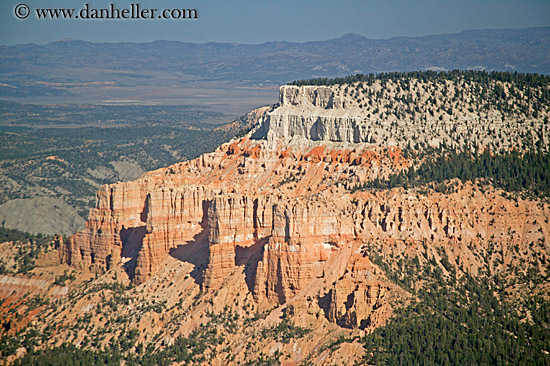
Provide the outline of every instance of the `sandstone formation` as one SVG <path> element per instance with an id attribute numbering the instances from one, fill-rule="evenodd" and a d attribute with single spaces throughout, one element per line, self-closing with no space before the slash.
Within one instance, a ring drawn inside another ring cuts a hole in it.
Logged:
<path id="1" fill-rule="evenodd" d="M 230 276 L 243 272 L 249 294 L 259 303 L 288 304 L 289 308 L 321 313 L 329 320 L 345 327 L 366 328 L 381 325 L 391 312 L 387 299 L 402 295 L 402 291 L 391 284 L 361 250 L 370 242 L 386 242 L 389 249 L 417 247 L 423 242 L 437 243 L 452 254 L 456 246 L 468 243 L 498 241 L 505 253 L 513 246 L 523 247 L 550 235 L 550 226 L 542 219 L 550 215 L 548 205 L 533 205 L 528 202 L 507 200 L 494 190 L 485 191 L 470 183 L 458 183 L 454 193 L 423 195 L 414 190 L 396 189 L 378 192 L 353 192 L 353 188 L 365 182 L 409 167 L 412 163 L 404 157 L 402 150 L 411 140 L 429 145 L 445 143 L 468 149 L 467 141 L 482 146 L 490 134 L 500 134 L 501 138 L 492 138 L 490 148 L 509 148 L 513 137 L 532 132 L 541 123 L 521 124 L 490 110 L 486 113 L 487 122 L 481 126 L 467 113 L 458 117 L 428 120 L 409 119 L 398 123 L 390 116 L 382 120 L 381 114 L 365 107 L 365 101 L 339 87 L 305 87 L 283 86 L 279 108 L 263 108 L 258 114 L 259 123 L 244 137 L 234 140 L 197 159 L 147 173 L 135 181 L 103 186 L 98 193 L 96 206 L 90 213 L 85 230 L 67 239 L 63 249 L 63 260 L 73 266 L 101 273 L 121 263 L 135 283 L 144 283 L 162 269 L 166 259 L 171 257 L 189 261 L 189 256 L 178 256 L 179 249 L 196 248 L 197 254 L 205 247 L 205 255 L 192 261 L 197 281 L 205 291 L 219 291 Z M 439 91 L 444 86 L 415 84 L 412 88 L 421 100 L 426 99 L 429 90 Z M 384 90 L 396 97 L 401 92 L 390 82 Z M 439 124 L 429 133 L 422 133 L 425 123 Z M 463 137 L 473 132 L 477 139 L 470 141 Z M 520 260 L 507 255 L 503 260 L 510 262 Z M 382 85 L 376 84 L 371 89 L 380 93 Z M 467 256 L 456 260 L 468 264 Z M 318 301 L 304 300 L 312 294 Z"/>
<path id="2" fill-rule="evenodd" d="M 348 328 L 361 328 L 374 327 L 380 325 L 386 319 L 389 306 L 386 297 L 391 291 L 395 289 L 395 285 L 387 281 L 380 281 L 377 275 L 377 269 L 367 257 L 357 253 L 350 260 L 346 272 L 341 281 L 334 283 L 328 295 L 327 319 Z"/>

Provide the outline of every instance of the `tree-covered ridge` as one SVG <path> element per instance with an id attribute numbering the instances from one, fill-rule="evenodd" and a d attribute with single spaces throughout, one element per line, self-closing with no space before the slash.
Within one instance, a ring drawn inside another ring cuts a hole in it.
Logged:
<path id="1" fill-rule="evenodd" d="M 278 352 L 269 356 L 256 344 L 258 339 L 272 339 L 285 343 L 306 337 L 312 329 L 297 326 L 286 317 L 277 325 L 258 327 L 258 321 L 266 317 L 268 313 L 256 314 L 244 317 L 230 311 L 226 308 L 222 313 L 216 314 L 212 312 L 207 313 L 208 321 L 187 336 L 179 335 L 170 342 L 163 342 L 160 348 L 151 343 L 145 345 L 140 340 L 140 330 L 132 326 L 128 327 L 119 316 L 114 320 L 115 326 L 120 332 L 113 335 L 111 329 L 100 329 L 98 333 L 88 333 L 84 341 L 78 345 L 68 342 L 49 348 L 43 348 L 39 345 L 48 339 L 54 327 L 48 327 L 48 332 L 39 332 L 32 330 L 23 335 L 15 336 L 3 335 L 0 339 L 0 358 L 15 354 L 17 348 L 23 345 L 29 352 L 13 362 L 13 366 L 34 365 L 90 365 L 94 364 L 109 365 L 170 365 L 175 363 L 181 365 L 211 364 L 222 353 L 224 361 L 235 361 L 235 355 L 228 344 L 232 337 L 239 331 L 247 332 L 250 336 L 245 349 L 257 358 L 246 365 L 279 365 L 282 354 Z M 132 288 L 116 283 L 102 285 L 102 289 L 111 291 L 117 295 L 108 305 L 125 305 L 126 292 Z M 153 310 L 160 314 L 164 314 L 169 310 L 160 305 Z M 87 323 L 79 321 L 74 328 L 89 327 Z M 108 343 L 101 342 L 106 338 L 110 339 Z"/>
<path id="2" fill-rule="evenodd" d="M 8 241 L 21 241 L 42 239 L 46 237 L 40 234 L 34 235 L 30 233 L 12 229 L 10 229 L 0 226 L 0 243 Z"/>
<path id="3" fill-rule="evenodd" d="M 295 81 L 289 84 L 299 86 L 305 85 L 334 86 L 345 87 L 346 93 L 357 99 L 361 107 L 367 107 L 372 106 L 372 99 L 379 99 L 384 98 L 384 90 L 389 89 L 393 94 L 396 103 L 402 102 L 405 106 L 405 113 L 413 115 L 422 111 L 421 106 L 418 102 L 426 103 L 420 96 L 423 90 L 433 95 L 426 101 L 436 106 L 445 106 L 444 111 L 452 116 L 454 108 L 461 109 L 459 105 L 453 106 L 458 100 L 468 103 L 467 109 L 471 112 L 493 108 L 505 114 L 517 112 L 529 117 L 539 118 L 539 113 L 547 110 L 550 103 L 550 76 L 544 75 L 490 71 L 455 70 L 447 72 L 424 71 L 406 72 L 396 72 L 373 74 L 360 74 L 334 79 L 324 78 Z M 446 99 L 450 99 L 450 104 L 446 105 Z M 423 88 L 418 88 L 419 83 Z"/>
<path id="4" fill-rule="evenodd" d="M 464 151 L 453 151 L 435 156 L 427 156 L 423 162 L 417 167 L 411 167 L 407 170 L 392 174 L 388 179 L 376 179 L 360 185 L 353 190 L 378 189 L 390 189 L 396 187 L 417 187 L 432 183 L 442 183 L 448 180 L 457 178 L 463 181 L 474 181 L 478 179 L 483 179 L 497 187 L 509 192 L 525 192 L 538 197 L 550 197 L 550 152 L 538 150 L 528 151 L 522 154 L 516 151 L 505 154 L 493 154 L 487 150 L 482 153 L 472 153 Z M 447 188 L 437 187 L 439 190 Z"/>
<path id="5" fill-rule="evenodd" d="M 534 73 L 526 73 L 495 71 L 462 70 L 442 71 L 426 71 L 394 72 L 388 72 L 350 75 L 345 77 L 329 78 L 318 78 L 292 81 L 289 85 L 294 85 L 298 86 L 305 85 L 338 85 L 351 84 L 363 82 L 371 86 L 375 81 L 406 80 L 410 81 L 414 79 L 424 82 L 429 82 L 441 80 L 465 80 L 484 84 L 490 81 L 496 81 L 512 83 L 533 88 L 542 87 L 548 87 L 550 84 L 550 75 L 545 75 Z"/>
<path id="6" fill-rule="evenodd" d="M 440 265 L 431 255 L 409 258 L 400 259 L 401 271 L 393 271 L 386 259 L 371 252 L 371 257 L 379 265 L 399 284 L 416 295 L 419 301 L 399 311 L 392 321 L 384 327 L 377 329 L 362 339 L 366 353 L 364 360 L 365 364 L 391 365 L 550 365 L 550 317 L 550 302 L 545 298 L 534 296 L 515 303 L 502 301 L 507 284 L 505 279 L 490 276 L 475 278 L 466 272 L 457 272 L 443 253 Z M 416 290 L 414 285 L 422 282 L 425 286 Z"/>
<path id="7" fill-rule="evenodd" d="M 416 152 L 423 152 L 442 146 L 452 149 L 488 149 L 497 153 L 514 150 L 523 151 L 530 150 L 538 144 L 547 148 L 550 144 L 550 77 L 545 75 L 495 72 L 490 73 L 478 71 L 426 72 L 419 72 L 358 75 L 337 79 L 319 79 L 296 81 L 292 85 L 324 85 L 332 101 L 326 108 L 346 111 L 346 115 L 353 119 L 354 132 L 366 142 L 384 146 L 395 145 L 403 148 L 410 144 Z M 317 94 L 311 90 L 307 93 Z"/>

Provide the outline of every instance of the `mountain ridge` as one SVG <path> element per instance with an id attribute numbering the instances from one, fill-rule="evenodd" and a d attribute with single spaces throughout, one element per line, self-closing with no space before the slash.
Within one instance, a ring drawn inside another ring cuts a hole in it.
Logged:
<path id="1" fill-rule="evenodd" d="M 453 36 L 481 33 L 494 33 L 507 32 L 514 33 L 521 30 L 532 31 L 536 30 L 541 31 L 550 28 L 550 26 L 536 26 L 532 27 L 502 28 L 485 28 L 467 29 L 456 32 L 450 32 L 413 36 L 398 35 L 385 38 L 370 38 L 358 33 L 352 32 L 346 33 L 336 37 L 323 40 L 305 41 L 301 42 L 282 40 L 274 40 L 255 43 L 229 42 L 210 41 L 200 43 L 174 40 L 160 39 L 144 42 L 123 41 L 113 42 L 100 42 L 88 41 L 80 39 L 70 38 L 64 38 L 42 44 L 30 43 L 25 43 L 9 45 L 0 45 L 0 47 L 6 47 L 25 46 L 29 45 L 36 46 L 45 46 L 58 43 L 71 42 L 80 42 L 92 44 L 147 44 L 160 42 L 186 44 L 189 45 L 246 45 L 253 46 L 269 44 L 301 44 L 325 42 L 344 38 L 351 39 L 359 39 L 369 41 L 385 41 L 395 39 L 418 39 L 437 36 Z"/>
<path id="2" fill-rule="evenodd" d="M 0 79 L 13 80 L 12 73 L 29 74 L 31 65 L 50 68 L 76 67 L 82 69 L 89 67 L 100 67 L 104 69 L 132 69 L 136 72 L 156 69 L 169 70 L 212 80 L 238 80 L 250 83 L 282 84 L 291 80 L 315 77 L 333 77 L 356 73 L 421 70 L 437 67 L 449 70 L 454 69 L 480 68 L 487 70 L 510 70 L 545 73 L 550 73 L 550 56 L 547 51 L 550 45 L 550 27 L 492 30 L 470 30 L 457 33 L 416 37 L 394 37 L 386 39 L 371 39 L 358 35 L 346 35 L 329 40 L 298 43 L 292 42 L 266 42 L 258 44 L 220 43 L 211 42 L 202 44 L 161 40 L 144 43 L 96 43 L 78 40 L 52 42 L 45 45 L 28 45 L 0 46 Z M 62 75 L 52 69 L 53 75 L 63 80 Z M 161 57 L 164 63 L 156 62 Z"/>

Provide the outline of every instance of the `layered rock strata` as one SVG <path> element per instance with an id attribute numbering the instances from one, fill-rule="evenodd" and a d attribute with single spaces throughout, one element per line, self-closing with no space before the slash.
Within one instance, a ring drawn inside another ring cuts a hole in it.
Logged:
<path id="1" fill-rule="evenodd" d="M 273 147 L 282 139 L 299 144 L 305 141 L 328 142 L 337 142 L 350 144 L 367 143 L 385 146 L 413 147 L 417 150 L 442 147 L 457 149 L 479 149 L 488 148 L 493 151 L 527 150 L 539 143 L 549 145 L 550 125 L 544 121 L 550 118 L 550 107 L 546 104 L 539 104 L 535 108 L 527 96 L 534 93 L 528 90 L 520 91 L 510 83 L 494 81 L 490 87 L 495 90 L 485 90 L 489 95 L 503 89 L 506 100 L 505 107 L 481 97 L 479 91 L 487 87 L 477 85 L 473 82 L 461 81 L 457 85 L 445 80 L 438 80 L 432 82 L 393 80 L 347 85 L 321 86 L 282 86 L 280 90 L 280 105 L 260 119 L 259 127 L 254 131 L 253 138 L 267 139 Z M 538 92 L 546 93 L 543 88 Z"/>
<path id="2" fill-rule="evenodd" d="M 135 282 L 142 283 L 154 275 L 174 249 L 183 246 L 206 246 L 208 256 L 195 263 L 199 281 L 205 290 L 219 289 L 230 275 L 243 271 L 249 290 L 257 301 L 278 304 L 293 303 L 319 281 L 315 290 L 326 317 L 330 320 L 347 327 L 368 327 L 381 322 L 388 310 L 386 299 L 397 290 L 376 271 L 376 266 L 360 255 L 359 244 L 385 240 L 389 245 L 398 247 L 425 241 L 451 246 L 461 243 L 497 240 L 507 247 L 522 246 L 550 235 L 550 227 L 543 219 L 549 215 L 548 205 L 534 205 L 506 199 L 494 190 L 484 191 L 471 184 L 461 185 L 456 193 L 423 195 L 413 190 L 396 189 L 374 193 L 351 191 L 355 187 L 374 178 L 384 178 L 392 172 L 409 167 L 410 162 L 404 158 L 399 147 L 381 147 L 370 144 L 369 125 L 356 103 L 330 87 L 282 87 L 280 108 L 263 110 L 260 122 L 246 137 L 223 145 L 217 150 L 200 158 L 148 173 L 136 181 L 106 185 L 98 193 L 96 206 L 90 213 L 85 230 L 67 239 L 63 249 L 63 261 L 77 267 L 102 272 L 122 262 Z M 329 287 L 319 284 L 330 279 L 335 283 Z"/>

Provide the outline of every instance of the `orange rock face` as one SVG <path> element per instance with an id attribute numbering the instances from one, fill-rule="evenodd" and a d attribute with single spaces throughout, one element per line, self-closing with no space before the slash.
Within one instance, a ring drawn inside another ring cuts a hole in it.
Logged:
<path id="1" fill-rule="evenodd" d="M 297 295 L 314 279 L 322 277 L 328 262 L 349 243 L 383 240 L 389 243 L 429 242 L 449 244 L 495 240 L 513 245 L 525 245 L 530 241 L 549 235 L 549 229 L 543 219 L 549 207 L 517 203 L 506 199 L 493 190 L 483 192 L 472 184 L 461 185 L 455 193 L 423 195 L 401 189 L 376 192 L 351 192 L 345 188 L 375 176 L 382 176 L 398 163 L 407 167 L 406 160 L 396 155 L 399 151 L 368 147 L 347 151 L 329 146 L 289 150 L 282 146 L 274 150 L 266 149 L 262 142 L 244 138 L 198 159 L 149 173 L 136 181 L 105 186 L 99 191 L 97 207 L 92 210 L 85 230 L 69 238 L 64 247 L 64 260 L 71 265 L 102 272 L 122 260 L 136 283 L 142 283 L 155 274 L 174 248 L 200 242 L 208 246 L 208 255 L 200 270 L 203 289 L 222 287 L 225 279 L 237 270 L 244 270 L 249 290 L 256 300 L 284 304 Z M 329 290 L 326 316 L 335 322 L 352 327 L 370 326 L 374 316 L 389 311 L 384 305 L 384 297 L 392 287 L 374 275 L 368 260 L 350 256 L 346 265 L 347 273 Z M 525 228 L 537 222 L 528 235 Z"/>
<path id="2" fill-rule="evenodd" d="M 496 240 L 505 246 L 524 245 L 550 235 L 549 225 L 543 218 L 549 216 L 548 205 L 537 205 L 505 199 L 495 190 L 482 191 L 473 184 L 461 184 L 454 193 L 423 195 L 414 190 L 396 189 L 374 193 L 352 192 L 352 188 L 372 179 L 387 177 L 392 171 L 408 168 L 410 163 L 396 147 L 383 148 L 364 143 L 315 142 L 304 140 L 288 143 L 284 140 L 252 138 L 264 125 L 244 138 L 223 145 L 214 152 L 193 160 L 148 173 L 136 181 L 106 185 L 97 193 L 97 206 L 91 211 L 85 230 L 67 239 L 63 248 L 63 258 L 66 263 L 93 271 L 105 271 L 122 261 L 135 282 L 145 282 L 158 271 L 176 248 L 195 245 L 206 245 L 208 256 L 197 264 L 198 278 L 204 290 L 219 289 L 227 278 L 238 271 L 243 271 L 248 289 L 256 301 L 277 304 L 289 303 L 316 311 L 308 304 L 294 301 L 316 286 L 326 318 L 343 326 L 367 328 L 381 324 L 391 312 L 386 299 L 398 291 L 360 251 L 361 243 L 386 240 L 389 248 L 404 248 L 411 243 L 427 241 L 453 247 L 463 243 Z"/>
<path id="3" fill-rule="evenodd" d="M 377 276 L 378 268 L 365 256 L 359 253 L 355 253 L 350 259 L 345 274 L 340 281 L 335 282 L 327 295 L 327 299 L 326 310 L 328 319 L 344 327 L 351 328 L 374 328 L 382 324 L 388 318 L 391 311 L 386 298 L 393 291 L 397 291 L 397 286 L 388 281 L 380 281 L 380 277 Z"/>

